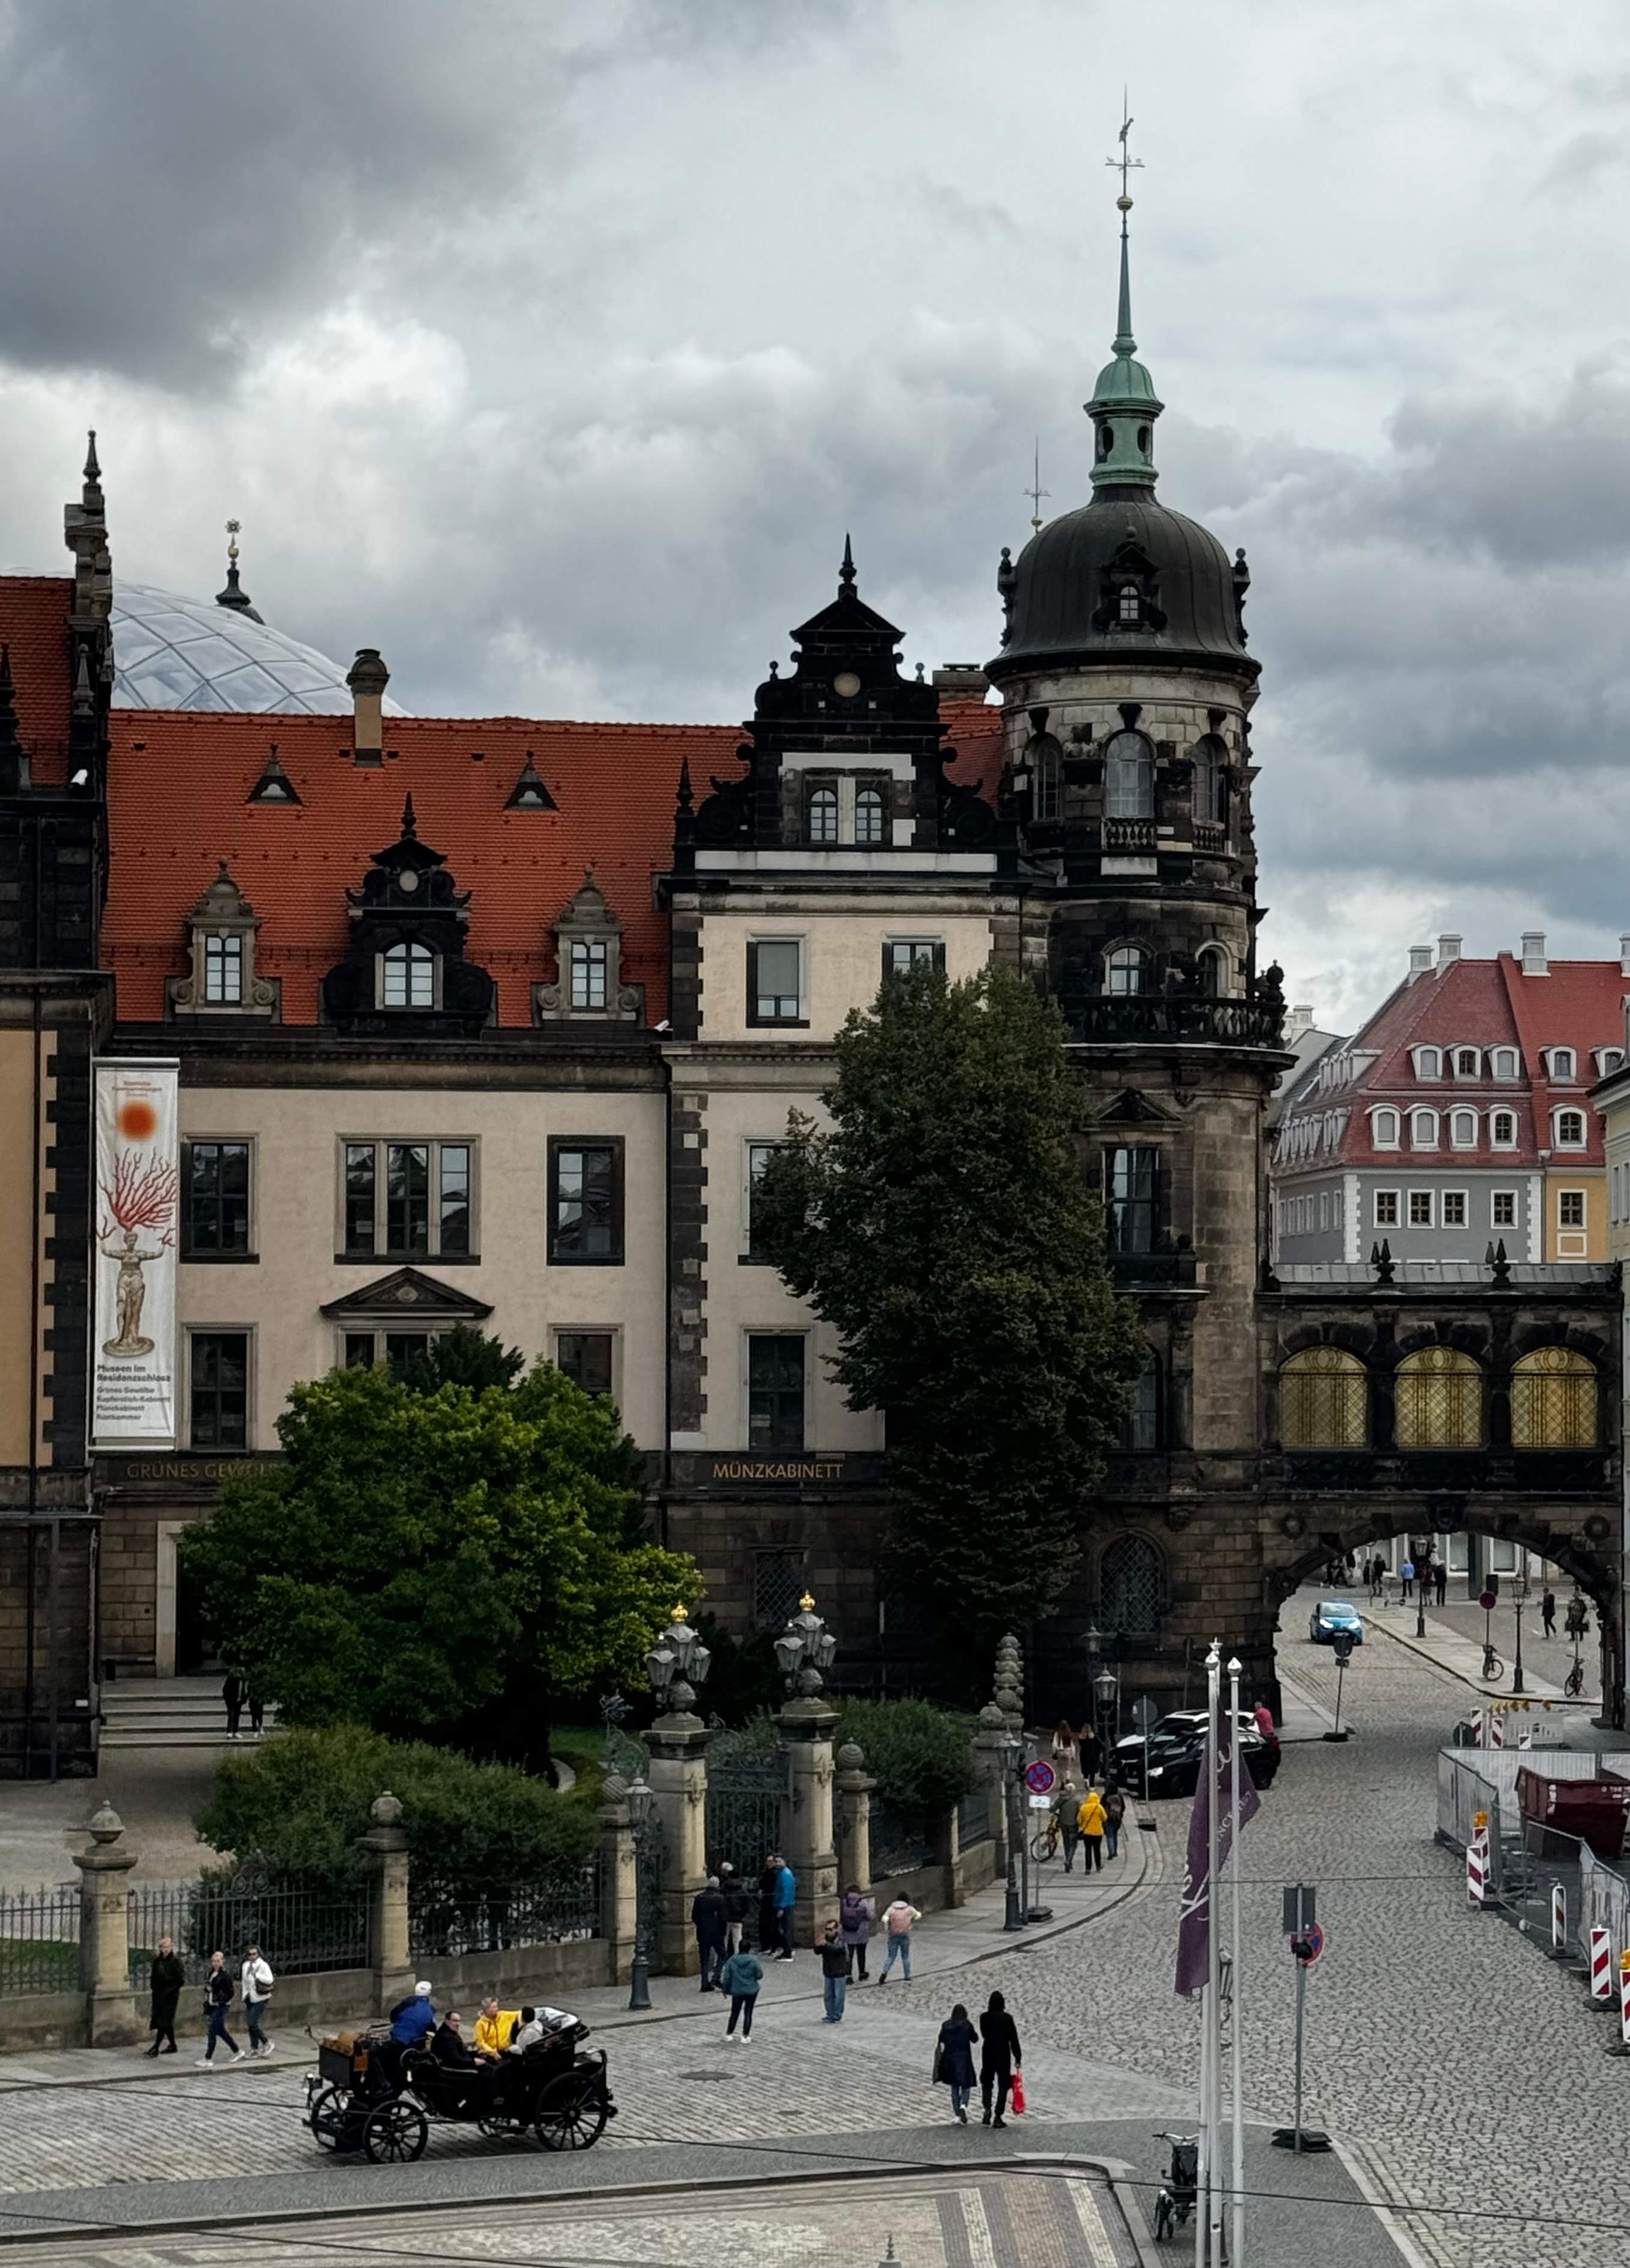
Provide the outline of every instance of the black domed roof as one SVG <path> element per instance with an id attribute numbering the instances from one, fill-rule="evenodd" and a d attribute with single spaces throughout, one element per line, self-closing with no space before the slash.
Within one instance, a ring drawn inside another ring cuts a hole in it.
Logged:
<path id="1" fill-rule="evenodd" d="M 1240 617 L 1246 577 L 1242 552 L 1237 567 L 1215 537 L 1196 522 L 1156 501 L 1148 491 L 1105 490 L 1089 504 L 1046 524 L 999 578 L 1010 611 L 1002 653 L 988 666 L 996 681 L 1026 664 L 1142 655 L 1213 657 L 1243 665 L 1254 677 L 1258 666 L 1248 653 Z M 1139 591 L 1141 620 L 1124 624 L 1114 596 L 1127 580 Z"/>

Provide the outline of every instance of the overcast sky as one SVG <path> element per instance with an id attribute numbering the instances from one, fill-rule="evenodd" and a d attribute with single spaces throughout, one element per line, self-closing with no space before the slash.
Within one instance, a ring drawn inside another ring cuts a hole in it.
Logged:
<path id="1" fill-rule="evenodd" d="M 1250 550 L 1266 943 L 1286 963 L 1291 994 L 1345 1030 L 1393 981 L 1410 942 L 1452 928 L 1484 954 L 1540 926 L 1559 954 L 1605 953 L 1629 924 L 1630 302 L 1625 294 L 1630 30 L 1621 0 L 1152 0 L 1137 11 L 1089 0 L 343 0 L 224 11 L 213 0 L 0 0 L 0 568 L 61 572 L 60 516 L 90 423 L 99 427 L 117 571 L 203 596 L 220 585 L 224 519 L 242 519 L 244 581 L 269 620 L 340 658 L 378 643 L 412 711 L 736 720 L 791 626 L 827 597 L 848 528 L 867 596 L 907 628 L 907 660 L 987 659 L 996 646 L 998 548 L 1025 538 L 1032 436 L 1052 514 L 1088 497 L 1085 399 L 1114 325 L 1113 147 L 1124 80 L 1135 117 L 1134 328 L 1164 400 L 1161 497 Z"/>

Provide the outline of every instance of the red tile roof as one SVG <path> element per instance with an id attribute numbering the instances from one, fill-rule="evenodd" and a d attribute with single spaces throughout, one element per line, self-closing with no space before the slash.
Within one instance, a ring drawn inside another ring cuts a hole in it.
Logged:
<path id="1" fill-rule="evenodd" d="M 388 719 L 383 767 L 355 766 L 349 717 L 114 711 L 109 792 L 110 887 L 103 928 L 104 960 L 116 975 L 121 1020 L 162 1020 L 166 977 L 187 971 L 187 913 L 224 860 L 261 919 L 256 957 L 261 974 L 281 978 L 283 1023 L 314 1023 L 321 976 L 345 954 L 349 888 L 357 887 L 372 855 L 397 840 L 405 796 L 413 795 L 419 840 L 444 855 L 459 890 L 471 892 L 466 954 L 495 976 L 502 1025 L 531 1023 L 530 985 L 556 974 L 553 927 L 590 866 L 623 927 L 624 977 L 644 986 L 650 1022 L 667 1014 L 667 922 L 655 907 L 651 877 L 671 865 L 676 787 L 684 758 L 700 800 L 712 775 L 733 778 L 740 727 L 490 719 Z M 1000 764 L 1000 710 L 957 702 L 944 711 L 958 758 L 949 775 L 988 792 Z M 273 745 L 301 800 L 297 805 L 247 802 Z M 559 808 L 543 813 L 503 808 L 529 755 Z"/>
<path id="2" fill-rule="evenodd" d="M 71 577 L 0 576 L 0 644 L 9 646 L 19 736 L 33 759 L 33 778 L 40 784 L 56 784 L 65 779 L 71 688 L 69 669 L 68 619 L 72 607 L 74 585 Z"/>

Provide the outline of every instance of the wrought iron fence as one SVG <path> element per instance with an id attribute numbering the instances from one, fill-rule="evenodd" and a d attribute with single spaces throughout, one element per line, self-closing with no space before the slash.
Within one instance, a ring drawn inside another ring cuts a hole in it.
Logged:
<path id="1" fill-rule="evenodd" d="M 871 1873 L 874 1881 L 912 1872 L 929 1863 L 933 1852 L 926 1822 L 921 1815 L 906 1812 L 874 1796 L 870 1808 Z"/>
<path id="2" fill-rule="evenodd" d="M 137 1989 L 147 1989 L 151 1964 L 164 1936 L 170 1936 L 189 1983 L 202 1982 L 213 1951 L 221 1950 L 235 1971 L 250 1943 L 257 1945 L 275 1975 L 286 1975 L 363 1968 L 369 1963 L 369 1891 L 365 1883 L 349 1889 L 271 1884 L 253 1874 L 133 1887 L 128 1904 L 129 1974 Z"/>
<path id="3" fill-rule="evenodd" d="M 991 1837 L 993 1831 L 991 1815 L 992 1789 L 989 1782 L 983 1782 L 961 1798 L 958 1808 L 958 1845 L 961 1850 Z"/>
<path id="4" fill-rule="evenodd" d="M 705 1828 L 708 1867 L 714 1873 L 727 1860 L 749 1884 L 755 1880 L 769 1852 L 780 1848 L 785 1837 L 788 1796 L 788 1762 L 781 1746 L 767 1749 L 728 1732 L 716 1736 L 709 1757 Z"/>
<path id="5" fill-rule="evenodd" d="M 598 1854 L 581 1867 L 547 1881 L 517 1884 L 447 1883 L 415 1872 L 409 1884 L 409 1947 L 414 1959 L 490 1953 L 509 1948 L 591 1938 L 598 1932 L 600 1911 L 600 1873 Z"/>
<path id="6" fill-rule="evenodd" d="M 77 1886 L 43 1886 L 37 1890 L 0 1893 L 0 1995 L 77 1991 L 79 1985 L 80 1891 Z"/>

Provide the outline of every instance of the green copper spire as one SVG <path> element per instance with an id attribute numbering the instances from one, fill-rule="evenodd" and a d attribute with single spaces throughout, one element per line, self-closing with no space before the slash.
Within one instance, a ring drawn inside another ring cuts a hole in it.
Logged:
<path id="1" fill-rule="evenodd" d="M 1131 328 L 1128 216 L 1134 203 L 1126 186 L 1129 171 L 1142 165 L 1128 153 L 1127 142 L 1132 120 L 1127 115 L 1120 131 L 1120 155 L 1107 161 L 1121 172 L 1121 189 L 1116 202 L 1121 216 L 1120 263 L 1117 333 L 1112 342 L 1112 360 L 1099 372 L 1091 400 L 1084 406 L 1095 425 L 1095 461 L 1090 481 L 1095 490 L 1154 489 L 1157 476 L 1153 458 L 1153 425 L 1163 408 L 1146 367 L 1135 358 L 1136 342 Z"/>

